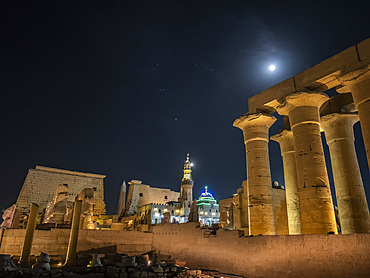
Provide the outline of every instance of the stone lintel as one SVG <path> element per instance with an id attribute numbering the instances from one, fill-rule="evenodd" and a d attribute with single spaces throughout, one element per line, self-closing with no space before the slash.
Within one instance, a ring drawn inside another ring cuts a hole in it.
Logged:
<path id="1" fill-rule="evenodd" d="M 357 111 L 357 109 L 354 103 L 353 98 L 351 93 L 345 93 L 341 94 L 335 95 L 322 105 L 320 112 L 321 117 L 332 113 L 353 113 Z"/>
<path id="2" fill-rule="evenodd" d="M 340 84 L 336 89 L 338 93 L 348 93 L 352 91 L 352 86 L 359 82 L 370 78 L 370 64 L 368 64 L 364 66 L 364 67 L 350 71 L 351 72 L 344 73 L 338 77 L 338 82 L 340 82 Z"/>
<path id="3" fill-rule="evenodd" d="M 262 111 L 268 113 L 273 113 L 280 104 L 282 99 L 288 95 L 301 91 L 324 91 L 332 88 L 343 87 L 348 80 L 352 80 L 353 78 L 366 72 L 370 66 L 370 37 L 356 45 L 349 48 L 296 75 L 248 99 L 249 112 L 255 112 Z M 344 92 L 348 92 L 347 88 Z"/>

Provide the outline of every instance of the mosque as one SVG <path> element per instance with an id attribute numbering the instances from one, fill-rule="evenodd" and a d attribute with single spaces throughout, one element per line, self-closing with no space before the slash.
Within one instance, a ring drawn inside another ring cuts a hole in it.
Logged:
<path id="1" fill-rule="evenodd" d="M 208 186 L 205 187 L 205 192 L 202 193 L 197 201 L 197 205 L 199 217 L 199 221 L 201 225 L 211 226 L 213 224 L 218 224 L 219 222 L 220 217 L 219 206 L 216 199 L 215 200 L 212 194 L 208 192 Z"/>

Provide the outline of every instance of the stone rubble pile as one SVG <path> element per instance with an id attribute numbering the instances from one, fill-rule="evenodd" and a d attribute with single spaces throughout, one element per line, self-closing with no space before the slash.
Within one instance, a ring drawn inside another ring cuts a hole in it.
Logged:
<path id="1" fill-rule="evenodd" d="M 186 267 L 178 266 L 174 260 L 157 261 L 157 256 L 151 256 L 147 254 L 140 256 L 128 256 L 123 254 L 113 253 L 108 253 L 101 259 L 98 254 L 89 255 L 88 259 L 86 255 L 77 259 L 73 266 L 61 266 L 53 265 L 50 261 L 49 255 L 44 253 L 37 257 L 37 262 L 33 265 L 32 269 L 17 267 L 10 255 L 0 255 L 0 277 L 48 277 L 52 278 L 67 277 L 92 277 L 101 278 L 105 277 L 110 278 L 138 278 L 142 277 L 147 278 L 153 277 L 168 278 L 178 277 L 183 278 L 208 278 L 215 277 L 205 273 L 198 269 L 190 269 Z"/>
<path id="2" fill-rule="evenodd" d="M 40 256 L 37 257 L 36 262 L 32 267 L 34 269 L 39 269 L 50 270 L 50 259 L 48 254 L 42 252 L 40 255 Z"/>

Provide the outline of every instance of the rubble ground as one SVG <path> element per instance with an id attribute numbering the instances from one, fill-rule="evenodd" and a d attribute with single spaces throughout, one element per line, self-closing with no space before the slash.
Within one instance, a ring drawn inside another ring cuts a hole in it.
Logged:
<path id="1" fill-rule="evenodd" d="M 232 277 L 236 278 L 241 276 L 236 276 L 219 273 L 218 271 L 194 269 L 186 268 L 183 261 L 179 261 L 179 264 L 174 260 L 162 256 L 154 252 L 150 252 L 139 256 L 128 256 L 125 254 L 113 253 L 99 254 L 80 254 L 74 263 L 61 266 L 60 262 L 51 260 L 49 267 L 40 268 L 40 262 L 37 267 L 29 268 L 22 268 L 17 265 L 9 255 L 0 255 L 5 259 L 1 260 L 2 266 L 0 266 L 0 277 L 48 277 L 52 278 L 63 277 L 89 277 L 134 278 L 144 277 L 145 278 L 166 277 L 170 278 L 174 277 L 185 278 L 209 278 L 214 277 L 223 278 Z M 42 256 L 48 255 L 43 252 Z"/>

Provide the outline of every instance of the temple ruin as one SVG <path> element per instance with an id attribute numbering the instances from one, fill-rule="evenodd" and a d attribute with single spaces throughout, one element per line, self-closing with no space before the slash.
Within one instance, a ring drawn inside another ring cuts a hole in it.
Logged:
<path id="1" fill-rule="evenodd" d="M 246 150 L 247 168 L 247 180 L 248 221 L 250 235 L 276 235 L 276 225 L 272 202 L 271 176 L 268 149 L 269 129 L 277 119 L 271 114 L 276 112 L 286 118 L 284 129 L 270 138 L 280 143 L 281 153 L 283 158 L 289 230 L 289 234 L 317 234 L 338 233 L 321 137 L 321 130 L 325 134 L 329 147 L 333 170 L 335 188 L 338 202 L 339 218 L 343 226 L 342 233 L 370 233 L 370 215 L 354 146 L 353 124 L 359 120 L 361 125 L 368 161 L 370 161 L 370 82 L 370 38 L 316 65 L 248 99 L 249 112 L 234 121 L 234 126 L 240 128 L 243 132 Z M 339 94 L 330 98 L 323 92 L 334 88 Z"/>
<path id="2" fill-rule="evenodd" d="M 35 169 L 29 169 L 29 170 L 20 193 L 17 200 L 16 204 L 18 212 L 28 212 L 30 208 L 30 203 L 37 203 L 41 212 L 46 208 L 48 204 L 53 198 L 58 187 L 64 185 L 68 187 L 67 200 L 73 202 L 75 197 L 85 188 L 94 188 L 94 214 L 96 215 L 105 214 L 104 191 L 103 185 L 105 176 L 104 175 L 85 173 L 40 166 L 36 166 Z"/>
<path id="3" fill-rule="evenodd" d="M 353 124 L 360 122 L 368 160 L 370 161 L 370 38 L 248 99 L 249 111 L 233 122 L 234 126 L 242 130 L 246 149 L 247 179 L 231 198 L 220 200 L 217 212 L 212 195 L 204 195 L 209 201 L 208 212 L 220 213 L 220 225 L 202 226 L 198 222 L 178 223 L 171 222 L 171 217 L 187 217 L 191 220 L 199 219 L 200 209 L 193 213 L 197 202 L 191 204 L 193 184 L 189 155 L 185 164 L 180 193 L 164 189 L 152 188 L 135 179 L 131 182 L 126 203 L 126 184 L 121 185 L 118 214 L 137 225 L 150 225 L 158 212 L 162 223 L 156 222 L 143 232 L 137 230 L 124 230 L 122 225 L 116 225 L 119 229 L 95 226 L 91 219 L 96 214 L 103 220 L 119 219 L 117 215 L 111 217 L 106 215 L 103 197 L 103 180 L 105 176 L 68 171 L 38 166 L 29 171 L 16 205 L 9 208 L 4 215 L 4 224 L 1 230 L 1 253 L 16 256 L 21 264 L 29 265 L 30 258 L 41 253 L 35 265 L 49 264 L 50 258 L 66 265 L 74 263 L 80 259 L 78 255 L 96 254 L 84 264 L 102 269 L 101 277 L 131 277 L 164 277 L 166 272 L 149 272 L 143 268 L 139 272 L 126 266 L 119 268 L 116 259 L 123 260 L 131 266 L 136 262 L 125 255 L 140 255 L 152 253 L 164 256 L 176 262 L 186 263 L 189 267 L 216 270 L 226 273 L 244 277 L 368 277 L 370 270 L 370 219 L 368 205 L 354 145 Z M 272 181 L 268 149 L 270 139 L 279 143 L 283 162 L 285 188 Z M 336 214 L 330 189 L 321 136 L 323 131 L 329 148 L 338 208 Z M 35 229 L 37 216 L 41 209 L 47 209 L 43 215 L 45 221 L 72 221 L 70 229 Z M 30 214 L 26 229 L 15 229 L 11 225 L 17 207 Z M 7 274 L 16 269 L 9 255 L 2 255 L 0 259 L 3 273 Z M 276 121 L 276 113 L 284 118 L 284 124 L 278 133 L 270 136 L 269 129 Z M 330 89 L 338 93 L 330 97 L 324 93 Z M 72 220 L 71 215 L 70 201 L 74 202 Z M 100 255 L 105 255 L 102 263 Z M 45 270 L 44 275 L 51 274 Z"/>

